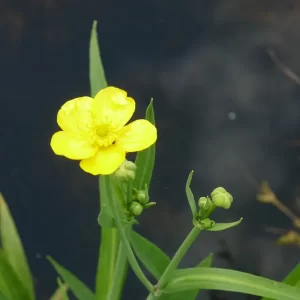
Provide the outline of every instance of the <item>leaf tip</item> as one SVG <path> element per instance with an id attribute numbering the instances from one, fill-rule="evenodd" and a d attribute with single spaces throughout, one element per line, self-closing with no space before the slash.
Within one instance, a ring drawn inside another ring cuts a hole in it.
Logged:
<path id="1" fill-rule="evenodd" d="M 97 28 L 98 21 L 96 20 L 93 21 L 92 29 L 94 30 L 98 29 Z"/>

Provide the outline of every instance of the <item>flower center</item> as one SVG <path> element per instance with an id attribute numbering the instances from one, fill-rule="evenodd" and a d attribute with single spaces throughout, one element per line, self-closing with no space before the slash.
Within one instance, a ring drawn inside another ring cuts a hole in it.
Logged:
<path id="1" fill-rule="evenodd" d="M 112 145 L 114 143 L 115 139 L 115 134 L 111 127 L 110 126 L 106 124 L 101 124 L 103 125 L 98 125 L 96 128 L 96 140 L 97 144 L 101 147 L 108 147 Z"/>

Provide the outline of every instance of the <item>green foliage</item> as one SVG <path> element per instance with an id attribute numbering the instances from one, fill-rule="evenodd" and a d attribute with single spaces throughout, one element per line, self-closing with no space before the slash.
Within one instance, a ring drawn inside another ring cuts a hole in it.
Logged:
<path id="1" fill-rule="evenodd" d="M 176 293 L 172 294 L 162 294 L 159 299 L 162 300 L 195 300 L 200 290 L 198 289 L 194 289 L 196 290 L 190 290 Z M 197 265 L 198 268 L 209 267 L 211 267 L 213 262 L 213 253 L 211 253 Z"/>
<path id="2" fill-rule="evenodd" d="M 107 225 L 101 227 L 101 243 L 99 251 L 99 257 L 96 278 L 96 300 L 105 300 L 111 286 L 113 277 L 115 263 L 116 261 L 117 249 L 119 242 L 118 235 L 116 229 L 112 228 L 113 219 L 110 217 L 110 213 L 106 208 L 97 220 L 103 225 Z M 93 97 L 103 88 L 107 87 L 107 83 L 101 58 L 97 32 L 97 21 L 94 21 L 91 32 L 89 54 L 89 73 L 91 96 Z M 103 176 L 99 176 L 100 202 L 101 209 L 105 206 L 105 202 L 108 198 L 105 184 L 103 182 Z"/>
<path id="3" fill-rule="evenodd" d="M 194 196 L 190 187 L 191 182 L 194 171 L 191 171 L 189 175 L 187 180 L 185 189 L 186 191 L 186 195 L 192 212 L 193 218 L 195 218 L 197 214 L 197 210 Z"/>
<path id="4" fill-rule="evenodd" d="M 77 298 L 79 300 L 95 300 L 95 294 L 82 282 L 73 274 L 68 270 L 55 261 L 54 259 L 49 256 L 47 258 L 50 262 L 56 271 L 60 276 L 68 285 L 70 289 Z"/>
<path id="5" fill-rule="evenodd" d="M 300 290 L 299 288 L 295 288 L 285 284 L 265 278 L 246 273 L 230 270 L 214 268 L 192 268 L 190 269 L 178 270 L 165 287 L 163 291 L 165 293 L 175 293 L 188 290 L 201 289 L 230 291 L 271 298 L 275 300 L 299 300 Z"/>
<path id="6" fill-rule="evenodd" d="M 57 279 L 58 287 L 54 294 L 53 294 L 49 300 L 69 300 L 67 293 L 68 289 L 68 288 L 67 284 L 63 283 L 59 277 Z"/>
<path id="7" fill-rule="evenodd" d="M 106 87 L 107 87 L 107 83 L 103 66 L 102 60 L 101 60 L 99 44 L 97 34 L 97 21 L 94 21 L 93 24 L 91 32 L 90 40 L 89 55 L 89 72 L 90 84 L 91 96 L 93 97 L 102 89 Z"/>
<path id="8" fill-rule="evenodd" d="M 9 257 L 6 252 L 2 249 L 0 251 L 0 290 L 3 294 L 8 300 L 27 300 L 31 299 L 26 286 L 25 287 L 18 275 L 15 271 L 13 267 L 10 263 Z"/>
<path id="9" fill-rule="evenodd" d="M 283 283 L 293 286 L 300 287 L 300 264 L 297 264 L 289 273 L 287 276 L 283 281 Z M 270 298 L 263 298 L 260 300 L 273 300 Z"/>
<path id="10" fill-rule="evenodd" d="M 112 216 L 108 206 L 104 204 L 102 207 L 97 220 L 98 220 L 98 224 L 102 227 L 107 228 L 116 228 L 115 222 Z"/>
<path id="11" fill-rule="evenodd" d="M 141 235 L 135 232 L 132 232 L 131 237 L 131 242 L 134 250 L 137 256 L 147 270 L 158 280 L 159 280 L 165 270 L 170 262 L 169 258 L 161 249 Z M 194 289 L 196 290 L 180 292 L 175 294 L 164 294 L 160 296 L 159 300 L 192 300 L 196 298 L 199 291 L 198 289 Z M 208 256 L 199 263 L 197 267 L 210 267 L 212 264 L 213 254 L 211 254 Z"/>
<path id="12" fill-rule="evenodd" d="M 146 185 L 149 190 L 155 159 L 155 144 L 153 144 L 153 145 L 146 149 L 137 153 L 135 163 L 137 167 L 136 174 L 133 184 L 133 187 L 137 189 L 138 190 L 144 190 Z M 147 108 L 146 112 L 145 119 L 155 125 L 155 119 L 153 107 L 153 101 L 152 98 L 149 105 Z"/>
<path id="13" fill-rule="evenodd" d="M 238 225 L 242 222 L 243 218 L 241 218 L 241 219 L 235 222 L 229 223 L 217 223 L 212 227 L 208 229 L 205 230 L 212 231 L 220 231 L 228 229 L 234 227 Z"/>
<path id="14" fill-rule="evenodd" d="M 170 261 L 169 257 L 158 247 L 147 239 L 136 232 L 133 231 L 131 235 L 131 243 L 134 250 L 137 256 L 147 270 L 158 280 L 168 265 Z"/>
<path id="15" fill-rule="evenodd" d="M 34 298 L 34 290 L 33 283 L 30 271 L 25 254 L 24 249 L 16 228 L 15 224 L 8 208 L 1 193 L 0 196 L 0 232 L 1 244 L 3 248 L 2 254 L 1 254 L 4 266 L 8 269 L 11 269 L 10 273 L 7 276 L 14 280 L 17 285 L 15 288 L 17 294 L 17 289 L 20 289 L 20 293 L 24 297 L 22 300 L 28 299 L 33 300 Z M 8 285 L 8 277 L 4 280 Z M 18 298 L 13 299 L 17 300 Z"/>

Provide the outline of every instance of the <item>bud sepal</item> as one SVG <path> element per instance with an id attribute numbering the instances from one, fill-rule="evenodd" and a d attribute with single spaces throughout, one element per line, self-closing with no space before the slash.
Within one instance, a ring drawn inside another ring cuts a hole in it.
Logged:
<path id="1" fill-rule="evenodd" d="M 135 179 L 136 167 L 135 163 L 127 160 L 125 160 L 113 174 L 115 178 L 118 182 L 125 182 L 132 181 Z"/>
<path id="2" fill-rule="evenodd" d="M 226 191 L 223 187 L 219 187 L 215 189 L 214 189 L 211 195 L 212 202 L 215 206 L 224 208 L 225 209 L 229 209 L 233 201 L 233 198 L 231 194 Z"/>

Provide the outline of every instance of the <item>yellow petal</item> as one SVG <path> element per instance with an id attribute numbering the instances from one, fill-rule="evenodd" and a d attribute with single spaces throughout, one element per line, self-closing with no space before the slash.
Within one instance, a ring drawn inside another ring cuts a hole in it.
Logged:
<path id="1" fill-rule="evenodd" d="M 85 159 L 80 162 L 80 167 L 85 171 L 94 175 L 106 175 L 111 174 L 122 164 L 125 159 L 125 151 L 121 148 L 115 145 L 106 148 L 104 147 L 99 149 L 97 153 L 92 158 Z"/>
<path id="2" fill-rule="evenodd" d="M 89 97 L 81 97 L 71 100 L 67 101 L 61 108 L 58 113 L 57 118 L 57 122 L 61 129 L 65 131 L 76 133 L 83 133 L 88 132 L 92 124 L 92 111 L 91 113 L 93 99 Z"/>
<path id="3" fill-rule="evenodd" d="M 127 93 L 124 91 L 115 87 L 108 87 L 100 91 L 96 96 L 95 96 L 92 109 L 97 123 L 100 124 L 110 124 L 117 130 L 121 129 L 131 118 L 135 110 L 135 102 L 133 98 L 127 97 Z"/>
<path id="4" fill-rule="evenodd" d="M 122 147 L 126 152 L 135 152 L 143 150 L 147 148 L 156 142 L 157 138 L 157 132 L 156 127 L 146 120 L 142 119 L 141 120 L 137 120 L 127 125 L 120 130 L 116 139 L 116 143 Z"/>
<path id="5" fill-rule="evenodd" d="M 50 144 L 55 154 L 64 156 L 70 159 L 79 160 L 91 157 L 95 154 L 98 148 L 97 146 L 93 146 L 88 139 L 68 132 L 60 131 L 55 133 L 52 137 Z"/>

